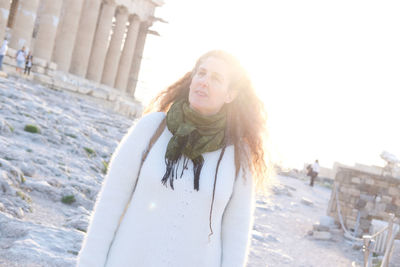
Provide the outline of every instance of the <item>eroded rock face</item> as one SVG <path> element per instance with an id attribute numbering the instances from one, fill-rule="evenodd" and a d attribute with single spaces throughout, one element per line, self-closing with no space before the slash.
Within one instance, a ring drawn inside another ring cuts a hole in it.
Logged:
<path id="1" fill-rule="evenodd" d="M 34 266 L 73 266 L 83 238 L 88 226 L 91 212 L 105 174 L 108 162 L 119 141 L 133 123 L 133 121 L 97 104 L 62 91 L 56 91 L 25 81 L 0 78 L 0 235 L 0 259 L 5 259 L 9 262 L 25 264 L 24 259 Z"/>

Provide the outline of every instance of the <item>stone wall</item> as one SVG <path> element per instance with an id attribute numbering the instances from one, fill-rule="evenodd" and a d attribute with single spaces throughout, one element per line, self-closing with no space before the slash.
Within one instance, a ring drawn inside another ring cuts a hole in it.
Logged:
<path id="1" fill-rule="evenodd" d="M 143 110 L 143 105 L 125 92 L 81 77 L 60 71 L 57 71 L 57 65 L 53 62 L 46 62 L 45 60 L 38 58 L 34 58 L 32 70 L 30 76 L 23 75 L 24 79 L 33 80 L 42 84 L 49 88 L 56 90 L 63 90 L 92 97 L 104 104 L 112 107 L 117 112 L 128 117 L 133 118 L 140 117 Z M 3 69 L 5 72 L 0 71 L 1 76 L 6 78 L 8 74 L 17 77 L 21 77 L 16 72 L 16 63 L 15 58 L 16 50 L 9 48 L 3 62 Z"/>
<path id="2" fill-rule="evenodd" d="M 362 171 L 355 168 L 344 166 L 337 166 L 335 178 L 335 186 L 338 191 L 338 195 L 341 212 L 346 228 L 354 230 L 357 228 L 357 218 L 359 215 L 358 235 L 368 233 L 370 228 L 372 219 L 377 219 L 387 221 L 389 213 L 393 213 L 396 217 L 400 218 L 400 179 L 389 176 L 384 176 Z M 332 194 L 330 200 L 327 213 L 338 221 L 337 207 L 336 203 L 335 190 L 332 190 Z"/>

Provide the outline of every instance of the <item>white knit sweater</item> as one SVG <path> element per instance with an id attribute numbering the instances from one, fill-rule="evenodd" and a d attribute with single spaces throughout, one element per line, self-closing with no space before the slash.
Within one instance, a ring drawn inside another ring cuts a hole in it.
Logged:
<path id="1" fill-rule="evenodd" d="M 193 189 L 193 166 L 190 160 L 182 177 L 174 181 L 174 190 L 161 184 L 161 179 L 165 172 L 165 154 L 167 145 L 172 135 L 166 128 L 153 147 L 143 165 L 137 186 L 129 206 L 118 229 L 119 221 L 135 183 L 142 154 L 161 121 L 165 117 L 165 113 L 152 113 L 142 118 L 125 136 L 113 155 L 108 173 L 94 209 L 94 213 L 78 259 L 78 267 L 167 267 L 243 267 L 246 262 L 252 219 L 254 197 L 252 178 L 248 174 L 245 180 L 241 173 L 235 182 L 234 151 L 233 146 L 227 147 L 219 167 L 211 222 L 213 233 L 210 238 L 209 218 L 216 167 L 221 150 L 203 154 L 204 164 L 201 171 L 199 192 Z M 178 170 L 180 176 L 182 167 L 182 161 Z"/>

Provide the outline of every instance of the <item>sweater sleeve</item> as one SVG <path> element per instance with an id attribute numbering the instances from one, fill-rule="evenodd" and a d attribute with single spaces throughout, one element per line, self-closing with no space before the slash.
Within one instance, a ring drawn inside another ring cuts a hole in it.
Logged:
<path id="1" fill-rule="evenodd" d="M 128 201 L 136 181 L 139 167 L 141 161 L 142 153 L 145 149 L 164 116 L 164 113 L 152 113 L 142 118 L 135 126 L 131 127 L 116 149 L 111 159 L 109 170 L 97 199 L 88 229 L 87 234 L 78 257 L 77 267 L 104 267 L 107 255 L 121 216 Z"/>
<path id="2" fill-rule="evenodd" d="M 242 178 L 242 170 L 235 182 L 233 192 L 230 200 L 225 210 L 222 221 L 222 267 L 242 267 L 246 265 L 248 250 L 250 244 L 253 221 L 254 201 L 255 200 L 254 193 L 254 188 L 252 178 L 250 174 L 246 175 L 246 179 Z"/>

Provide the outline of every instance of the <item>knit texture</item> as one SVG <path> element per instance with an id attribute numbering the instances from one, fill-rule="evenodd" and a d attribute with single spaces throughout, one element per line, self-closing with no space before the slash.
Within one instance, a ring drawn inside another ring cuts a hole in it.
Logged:
<path id="1" fill-rule="evenodd" d="M 204 163 L 201 175 L 199 192 L 193 189 L 193 165 L 190 161 L 187 165 L 188 171 L 183 174 L 182 178 L 175 181 L 174 190 L 169 190 L 159 182 L 165 171 L 165 154 L 167 145 L 172 136 L 171 132 L 166 128 L 153 147 L 143 165 L 136 189 L 131 202 L 128 197 L 135 183 L 142 153 L 165 115 L 161 113 L 153 113 L 144 117 L 125 136 L 113 155 L 108 173 L 97 201 L 87 234 L 78 258 L 78 267 L 126 267 L 130 266 L 147 267 L 164 267 L 168 266 L 179 267 L 241 267 L 245 266 L 251 228 L 254 203 L 252 178 L 248 174 L 241 172 L 235 182 L 234 150 L 232 146 L 228 146 L 220 163 L 218 174 L 222 178 L 217 180 L 212 218 L 213 235 L 209 238 L 209 215 L 216 165 L 222 149 L 203 154 Z M 130 201 L 130 204 L 117 231 L 118 223 L 125 206 Z M 105 258 L 110 247 L 109 259 Z M 245 175 L 246 179 L 241 178 Z"/>

